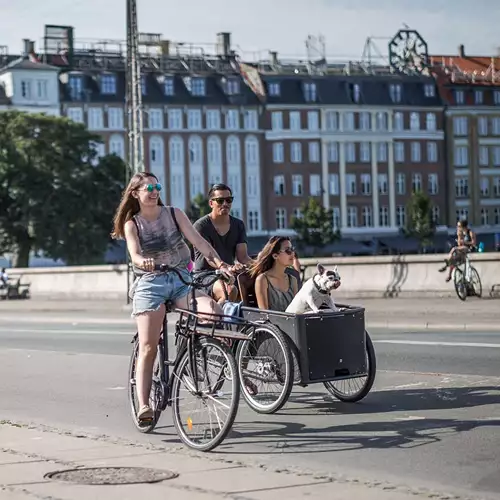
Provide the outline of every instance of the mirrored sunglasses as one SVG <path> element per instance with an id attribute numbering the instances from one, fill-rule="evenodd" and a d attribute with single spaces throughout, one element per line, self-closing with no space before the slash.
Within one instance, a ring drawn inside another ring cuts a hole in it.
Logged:
<path id="1" fill-rule="evenodd" d="M 143 186 L 143 188 L 141 189 L 148 191 L 148 192 L 152 192 L 156 189 L 159 193 L 162 189 L 162 187 L 160 183 L 155 183 L 157 184 L 150 184 Z"/>

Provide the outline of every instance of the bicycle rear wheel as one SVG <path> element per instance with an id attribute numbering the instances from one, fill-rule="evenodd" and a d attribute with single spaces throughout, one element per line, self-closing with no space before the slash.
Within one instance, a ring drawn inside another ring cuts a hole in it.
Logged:
<path id="1" fill-rule="evenodd" d="M 463 272 L 459 268 L 455 268 L 453 275 L 454 284 L 455 290 L 457 295 L 460 300 L 465 301 L 467 297 L 467 287 L 464 278 Z"/>
<path id="2" fill-rule="evenodd" d="M 479 274 L 475 268 L 471 266 L 470 270 L 471 274 L 471 277 L 470 284 L 476 297 L 481 298 L 482 296 L 482 285 L 481 280 Z"/>
<path id="3" fill-rule="evenodd" d="M 189 351 L 185 353 L 173 371 L 171 397 L 174 425 L 180 438 L 188 447 L 201 451 L 209 451 L 220 445 L 226 437 L 233 425 L 239 406 L 240 389 L 236 365 L 233 353 L 217 339 L 203 337 L 196 340 L 194 351 L 195 366 L 191 366 L 189 359 Z M 196 373 L 198 384 L 198 391 L 195 390 L 194 378 Z M 204 411 L 207 415 L 203 416 Z"/>

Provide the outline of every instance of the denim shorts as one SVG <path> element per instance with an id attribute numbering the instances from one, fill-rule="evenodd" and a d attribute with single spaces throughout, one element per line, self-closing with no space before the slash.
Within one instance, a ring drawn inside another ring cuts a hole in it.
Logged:
<path id="1" fill-rule="evenodd" d="M 133 300 L 133 306 L 132 317 L 145 312 L 158 310 L 166 301 L 170 301 L 174 302 L 188 295 L 190 287 L 181 281 L 178 275 L 174 272 L 156 274 L 154 273 L 148 273 L 137 278 L 131 288 L 130 295 Z M 190 283 L 191 277 L 187 270 L 181 271 L 183 279 Z"/>

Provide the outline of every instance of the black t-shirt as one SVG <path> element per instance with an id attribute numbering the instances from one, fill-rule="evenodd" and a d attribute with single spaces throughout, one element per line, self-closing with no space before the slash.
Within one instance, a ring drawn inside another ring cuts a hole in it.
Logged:
<path id="1" fill-rule="evenodd" d="M 236 256 L 236 249 L 238 244 L 247 243 L 247 238 L 245 226 L 242 220 L 230 216 L 230 227 L 227 233 L 222 236 L 218 233 L 212 222 L 210 215 L 206 215 L 195 222 L 194 226 L 197 230 L 213 247 L 224 262 L 230 265 L 234 264 Z M 203 255 L 195 248 L 195 264 L 194 266 L 196 270 L 209 269 L 213 269 L 206 261 Z"/>

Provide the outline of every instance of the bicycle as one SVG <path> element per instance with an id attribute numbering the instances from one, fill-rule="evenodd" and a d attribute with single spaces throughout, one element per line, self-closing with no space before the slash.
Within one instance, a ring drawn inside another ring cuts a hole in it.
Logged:
<path id="1" fill-rule="evenodd" d="M 459 299 L 465 301 L 468 296 L 475 296 L 479 298 L 482 296 L 482 286 L 479 274 L 470 261 L 470 251 L 466 252 L 463 264 L 463 270 L 459 267 L 461 264 L 456 265 L 453 271 L 453 278 L 455 290 Z"/>
<path id="2" fill-rule="evenodd" d="M 167 306 L 154 367 L 152 386 L 150 394 L 150 405 L 153 410 L 153 419 L 144 423 L 139 421 L 137 417 L 139 407 L 136 394 L 135 371 L 139 345 L 137 332 L 132 341 L 134 345 L 129 367 L 129 388 L 128 395 L 134 424 L 140 432 L 149 433 L 153 431 L 159 420 L 161 414 L 168 406 L 172 406 L 173 420 L 176 431 L 183 443 L 191 448 L 201 451 L 210 451 L 222 443 L 232 427 L 238 410 L 240 391 L 237 369 L 233 351 L 218 338 L 239 340 L 247 339 L 249 335 L 243 335 L 220 327 L 224 322 L 224 316 L 213 313 L 198 314 L 195 291 L 207 285 L 206 277 L 213 273 L 213 282 L 223 278 L 221 271 L 204 271 L 192 275 L 192 280 L 189 284 L 177 269 L 164 265 L 157 265 L 154 269 L 163 272 L 175 272 L 183 282 L 191 288 L 190 309 L 174 308 L 173 304 L 166 302 Z M 175 327 L 175 345 L 178 346 L 175 360 L 168 360 L 168 344 L 167 315 L 173 311 L 179 312 L 180 316 Z M 181 417 L 180 404 L 190 395 L 195 396 L 195 402 L 200 403 L 201 410 L 189 410 L 185 418 Z M 198 412 L 206 408 L 211 411 L 213 405 L 214 417 L 209 415 L 207 423 L 198 417 Z M 208 424 L 211 429 L 200 429 L 204 423 Z M 215 356 L 208 356 L 208 351 L 215 351 Z M 223 423 L 221 419 L 226 409 L 227 414 Z M 209 315 L 212 323 L 204 323 Z M 223 390 L 226 383 L 230 392 Z"/>

